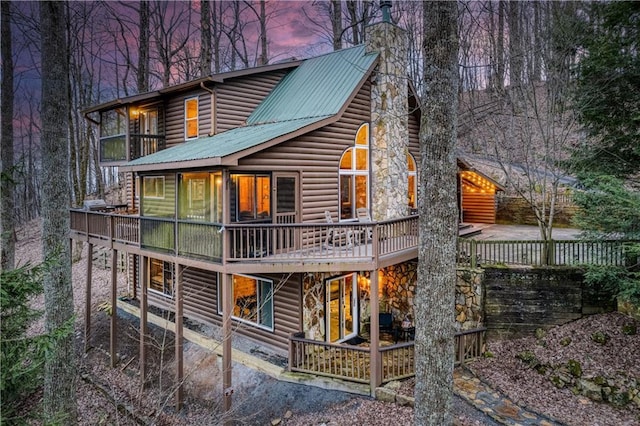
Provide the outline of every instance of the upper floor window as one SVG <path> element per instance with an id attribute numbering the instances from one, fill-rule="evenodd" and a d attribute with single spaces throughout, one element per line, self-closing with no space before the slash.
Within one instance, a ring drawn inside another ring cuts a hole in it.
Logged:
<path id="1" fill-rule="evenodd" d="M 236 208 L 232 208 L 232 221 L 265 220 L 271 218 L 271 179 L 269 175 L 249 174 L 231 174 L 232 187 L 231 194 L 232 199 L 230 204 Z"/>
<path id="2" fill-rule="evenodd" d="M 198 137 L 198 97 L 185 99 L 185 139 L 190 139 Z"/>
<path id="3" fill-rule="evenodd" d="M 100 161 L 104 162 L 123 161 L 127 161 L 126 135 L 128 122 L 125 108 L 117 108 L 110 110 L 101 112 L 100 137 Z"/>
<path id="4" fill-rule="evenodd" d="M 349 148 L 344 152 L 340 161 L 339 170 L 339 180 L 340 220 L 356 219 L 356 213 L 358 208 L 365 208 L 369 211 L 369 124 L 365 123 L 361 125 L 356 134 L 354 146 Z"/>
<path id="5" fill-rule="evenodd" d="M 163 199 L 165 194 L 165 180 L 164 176 L 145 176 L 143 182 L 143 193 L 145 198 Z"/>

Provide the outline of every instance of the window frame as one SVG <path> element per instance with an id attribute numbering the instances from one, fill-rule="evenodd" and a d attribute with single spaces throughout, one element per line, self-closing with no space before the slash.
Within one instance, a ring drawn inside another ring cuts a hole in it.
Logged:
<path id="1" fill-rule="evenodd" d="M 339 220 L 347 222 L 357 220 L 357 208 L 364 207 L 369 211 L 371 203 L 370 190 L 371 186 L 370 171 L 370 148 L 369 123 L 362 123 L 358 129 L 354 138 L 354 145 L 346 149 L 341 156 L 338 168 L 338 211 Z M 343 206 L 343 186 L 348 186 L 351 213 L 349 217 L 344 215 Z M 364 177 L 365 194 L 366 200 L 363 206 L 358 204 L 358 189 L 360 185 L 358 177 Z M 343 159 L 348 156 L 350 164 L 348 168 L 343 167 Z M 364 167 L 358 164 L 358 160 L 364 158 L 366 162 Z M 343 177 L 348 178 L 348 185 L 343 185 Z"/>
<path id="2" fill-rule="evenodd" d="M 149 176 L 143 176 L 143 186 L 142 195 L 143 199 L 165 199 L 165 176 L 161 175 L 153 175 Z M 160 178 L 161 182 L 161 195 L 159 195 L 159 191 L 157 191 L 157 184 L 156 187 L 156 195 L 149 195 L 147 192 L 148 184 L 147 182 L 151 180 L 155 180 Z"/>
<path id="3" fill-rule="evenodd" d="M 199 138 L 199 96 L 192 96 L 184 99 L 184 136 L 185 140 L 190 140 Z M 195 110 L 196 112 L 195 117 L 189 117 L 188 114 L 189 109 L 187 105 L 191 102 L 195 102 L 196 105 Z M 189 123 L 195 121 L 195 136 L 189 136 Z"/>
<path id="4" fill-rule="evenodd" d="M 271 222 L 273 219 L 273 201 L 272 197 L 273 187 L 273 176 L 269 173 L 257 173 L 232 173 L 230 176 L 232 184 L 233 197 L 234 201 L 232 222 L 237 223 L 241 222 L 262 221 L 267 221 Z M 240 192 L 241 188 L 239 181 L 240 178 L 252 178 L 251 210 L 241 210 L 240 204 L 242 199 Z M 268 210 L 261 210 L 267 215 L 260 216 L 259 206 L 261 199 L 266 201 Z M 260 187 L 262 179 L 266 179 L 268 185 L 266 189 Z M 250 216 L 246 214 L 250 212 Z M 243 211 L 245 214 L 241 214 Z"/>
<path id="5" fill-rule="evenodd" d="M 256 307 L 256 316 L 257 322 L 243 317 L 237 316 L 232 311 L 231 319 L 271 332 L 275 331 L 275 306 L 274 299 L 275 293 L 273 280 L 251 275 L 243 274 L 232 274 L 231 281 L 231 287 L 232 295 L 234 294 L 235 278 L 240 277 L 246 278 L 255 281 Z M 257 301 L 261 299 L 260 290 L 260 283 L 267 284 L 269 288 L 270 297 L 266 296 L 268 298 L 270 314 L 270 324 L 265 325 L 260 322 L 260 318 L 262 315 L 261 310 L 265 306 Z M 216 281 L 217 289 L 217 314 L 223 315 L 222 285 L 221 274 L 218 272 Z M 236 301 L 233 295 L 232 307 L 236 308 Z"/>
<path id="6" fill-rule="evenodd" d="M 145 284 L 148 291 L 161 296 L 172 299 L 175 297 L 175 274 L 174 265 L 172 262 L 168 262 L 153 258 L 149 258 L 148 269 L 148 280 Z M 152 281 L 154 276 L 151 271 L 154 265 L 161 267 L 161 279 L 163 290 L 161 291 L 152 287 Z"/>

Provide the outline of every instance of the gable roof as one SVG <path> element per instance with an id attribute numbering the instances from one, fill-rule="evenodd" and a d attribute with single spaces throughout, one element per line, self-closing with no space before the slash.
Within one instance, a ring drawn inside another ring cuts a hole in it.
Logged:
<path id="1" fill-rule="evenodd" d="M 120 168 L 126 171 L 209 166 L 214 165 L 235 165 L 238 159 L 255 151 L 258 147 L 261 149 L 316 129 L 339 119 L 341 114 L 371 71 L 377 58 L 377 53 L 366 54 L 363 46 L 341 50 L 306 60 L 283 78 L 247 119 L 246 125 L 211 136 L 199 138 L 132 161 Z"/>

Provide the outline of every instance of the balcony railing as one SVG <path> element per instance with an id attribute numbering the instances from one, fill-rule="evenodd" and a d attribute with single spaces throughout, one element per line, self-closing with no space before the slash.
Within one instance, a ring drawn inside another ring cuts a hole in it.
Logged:
<path id="1" fill-rule="evenodd" d="M 71 210 L 71 230 L 81 235 L 111 243 L 132 244 L 153 251 L 221 263 L 227 246 L 226 262 L 255 262 L 261 260 L 277 263 L 317 260 L 322 261 L 370 261 L 378 257 L 416 248 L 418 240 L 416 216 L 387 221 L 367 223 L 353 222 L 349 223 L 253 224 L 223 224 L 177 220 L 170 218 L 147 217 L 81 210 Z"/>
<path id="2" fill-rule="evenodd" d="M 133 160 L 162 150 L 166 148 L 165 136 L 161 135 L 134 134 L 130 134 L 130 159 Z"/>

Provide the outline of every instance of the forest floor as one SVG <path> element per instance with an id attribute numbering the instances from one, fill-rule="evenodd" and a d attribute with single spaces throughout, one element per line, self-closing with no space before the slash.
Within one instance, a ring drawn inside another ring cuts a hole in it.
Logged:
<path id="1" fill-rule="evenodd" d="M 85 244 L 82 258 L 73 265 L 74 300 L 77 317 L 75 341 L 78 355 L 78 371 L 77 384 L 79 425 L 135 425 L 217 425 L 229 420 L 232 424 L 261 425 L 275 424 L 290 425 L 366 425 L 413 424 L 413 409 L 341 392 L 324 390 L 303 385 L 281 382 L 239 365 L 234 365 L 234 383 L 233 410 L 223 416 L 221 406 L 221 376 L 216 356 L 190 343 L 185 344 L 185 408 L 177 413 L 174 407 L 173 333 L 150 326 L 149 375 L 144 390 L 140 385 L 137 355 L 139 350 L 138 319 L 123 313 L 119 313 L 118 363 L 115 369 L 108 365 L 110 271 L 93 267 L 91 350 L 84 352 L 84 311 L 87 249 Z M 514 340 L 490 342 L 488 349 L 493 356 L 473 363 L 471 368 L 475 374 L 518 404 L 556 419 L 561 423 L 569 425 L 640 425 L 640 408 L 631 404 L 618 408 L 573 394 L 569 388 L 559 389 L 547 378 L 526 365 L 516 356 L 526 350 L 533 351 L 541 362 L 560 363 L 569 358 L 581 363 L 584 375 L 624 375 L 640 383 L 640 335 L 630 336 L 621 334 L 620 326 L 632 322 L 628 317 L 615 313 L 590 317 L 549 331 L 542 340 L 532 337 Z M 20 229 L 16 258 L 19 264 L 41 261 L 41 243 L 38 222 L 33 223 Z M 456 397 L 454 401 L 454 420 L 461 426 L 497 424 Z M 589 338 L 596 330 L 610 336 L 607 345 L 592 346 Z M 20 412 L 33 414 L 41 395 L 36 393 L 23 406 Z M 130 293 L 125 274 L 118 273 L 118 290 L 122 297 Z M 412 394 L 412 381 L 407 381 L 401 389 L 403 393 Z M 44 326 L 40 323 L 32 327 L 31 333 L 41 332 Z M 571 336 L 572 344 L 565 346 L 559 344 Z M 41 297 L 33 303 L 42 308 L 43 301 Z"/>

